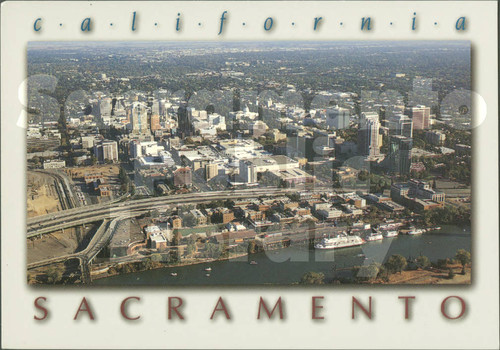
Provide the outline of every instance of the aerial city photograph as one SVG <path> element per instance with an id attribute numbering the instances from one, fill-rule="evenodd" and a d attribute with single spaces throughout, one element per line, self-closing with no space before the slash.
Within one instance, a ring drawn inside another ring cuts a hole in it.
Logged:
<path id="1" fill-rule="evenodd" d="M 471 177 L 472 168 L 471 49 L 470 41 L 326 41 L 166 42 L 160 41 L 42 42 L 30 42 L 27 48 L 26 171 L 26 194 L 27 284 L 34 285 L 136 286 L 369 285 L 403 285 L 470 284 L 472 272 Z"/>

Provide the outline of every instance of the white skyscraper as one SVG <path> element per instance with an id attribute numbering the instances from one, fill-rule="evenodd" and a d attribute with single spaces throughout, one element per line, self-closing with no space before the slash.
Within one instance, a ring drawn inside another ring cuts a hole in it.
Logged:
<path id="1" fill-rule="evenodd" d="M 102 117 L 108 117 L 111 115 L 112 107 L 112 99 L 108 97 L 101 100 L 100 99 L 99 105 L 100 103 L 99 109 L 101 118 Z"/>
<path id="2" fill-rule="evenodd" d="M 131 114 L 132 132 L 140 134 L 149 133 L 148 119 L 147 108 L 143 103 L 136 102 L 131 105 Z"/>
<path id="3" fill-rule="evenodd" d="M 344 129 L 349 127 L 349 110 L 338 106 L 334 106 L 327 109 L 326 114 L 326 122 L 328 127 L 336 129 Z"/>
<path id="4" fill-rule="evenodd" d="M 360 154 L 365 156 L 372 157 L 378 157 L 380 154 L 379 129 L 380 127 L 379 117 L 377 113 L 371 112 L 361 113 L 359 129 L 358 134 L 358 150 Z"/>

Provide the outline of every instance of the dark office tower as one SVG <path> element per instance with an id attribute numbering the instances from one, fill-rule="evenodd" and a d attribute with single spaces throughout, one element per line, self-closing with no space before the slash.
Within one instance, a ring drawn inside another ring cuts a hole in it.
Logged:
<path id="1" fill-rule="evenodd" d="M 411 152 L 413 143 L 412 139 L 404 136 L 398 135 L 394 135 L 390 137 L 389 154 L 388 153 L 390 171 L 402 175 L 406 175 L 410 173 L 411 161 Z"/>
<path id="2" fill-rule="evenodd" d="M 314 146 L 315 138 L 310 135 L 305 135 L 297 137 L 297 150 L 299 150 L 299 154 L 301 154 L 309 160 L 307 161 L 314 161 L 317 154 L 315 153 Z"/>
<path id="3" fill-rule="evenodd" d="M 99 100 L 93 103 L 92 106 L 92 113 L 95 117 L 99 118 L 101 117 L 101 113 L 100 106 L 101 108 L 100 100 L 99 98 Z"/>
<path id="4" fill-rule="evenodd" d="M 182 104 L 183 105 L 180 105 L 177 112 L 178 116 L 178 126 L 180 134 L 181 137 L 191 136 L 191 125 L 186 105 Z"/>
<path id="5" fill-rule="evenodd" d="M 159 116 L 161 117 L 165 117 L 166 115 L 166 111 L 165 100 L 160 100 L 159 103 Z"/>

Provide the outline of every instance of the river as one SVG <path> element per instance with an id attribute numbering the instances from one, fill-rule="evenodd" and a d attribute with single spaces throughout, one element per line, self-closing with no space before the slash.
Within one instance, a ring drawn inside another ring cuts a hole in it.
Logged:
<path id="1" fill-rule="evenodd" d="M 232 260 L 144 271 L 99 279 L 91 282 L 95 285 L 185 285 L 262 285 L 266 284 L 287 285 L 298 282 L 304 273 L 311 271 L 324 273 L 327 278 L 349 274 L 349 271 L 341 272 L 342 269 L 377 262 L 385 262 L 392 254 L 400 254 L 406 257 L 414 258 L 420 255 L 424 255 L 434 262 L 448 257 L 452 258 L 458 249 L 471 250 L 471 232 L 470 227 L 444 226 L 438 231 L 432 231 L 415 236 L 402 235 L 392 238 L 385 238 L 380 241 L 368 242 L 362 246 L 332 250 L 318 250 L 310 249 L 306 246 L 293 246 L 288 248 L 255 254 Z M 208 276 L 205 270 L 208 266 L 212 269 Z M 170 276 L 173 271 L 178 276 Z M 249 264 L 253 260 L 258 264 Z"/>

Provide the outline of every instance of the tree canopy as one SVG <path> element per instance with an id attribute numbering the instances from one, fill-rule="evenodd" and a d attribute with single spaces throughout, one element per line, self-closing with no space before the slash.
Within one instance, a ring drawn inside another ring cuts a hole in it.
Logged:
<path id="1" fill-rule="evenodd" d="M 407 259 L 402 256 L 398 254 L 396 254 L 391 256 L 385 264 L 388 270 L 394 273 L 398 272 L 400 273 L 406 268 L 407 264 Z"/>
<path id="2" fill-rule="evenodd" d="M 300 284 L 324 284 L 324 279 L 325 277 L 323 273 L 313 272 L 307 272 L 301 277 Z"/>
<path id="3" fill-rule="evenodd" d="M 471 253 L 463 249 L 459 249 L 456 253 L 455 258 L 460 262 L 463 267 L 471 262 Z"/>

